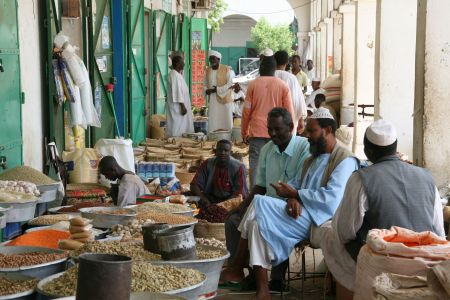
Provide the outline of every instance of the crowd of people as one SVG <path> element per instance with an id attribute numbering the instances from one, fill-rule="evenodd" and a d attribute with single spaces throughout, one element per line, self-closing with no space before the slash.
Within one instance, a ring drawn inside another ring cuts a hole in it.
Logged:
<path id="1" fill-rule="evenodd" d="M 285 51 L 274 52 L 267 50 L 261 54 L 260 75 L 250 83 L 246 91 L 232 82 L 233 73 L 229 67 L 220 64 L 221 54 L 210 50 L 210 66 L 206 71 L 205 92 L 209 99 L 209 130 L 231 129 L 234 117 L 242 117 L 241 134 L 244 142 L 249 145 L 249 186 L 247 180 L 245 165 L 231 156 L 232 143 L 225 139 L 217 143 L 214 157 L 203 162 L 191 183 L 191 192 L 200 197 L 200 208 L 241 195 L 244 199 L 241 205 L 229 213 L 225 223 L 226 245 L 231 255 L 229 265 L 221 274 L 221 283 L 240 282 L 242 289 L 256 289 L 256 299 L 271 299 L 270 292 L 282 290 L 289 256 L 298 243 L 312 239 L 311 232 L 314 232 L 315 243 L 322 249 L 325 261 L 343 294 L 350 298 L 354 287 L 357 257 L 369 230 L 398 226 L 416 231 L 430 231 L 439 236 L 444 236 L 442 207 L 439 194 L 429 171 L 401 161 L 397 154 L 398 136 L 393 125 L 382 119 L 375 121 L 367 128 L 364 138 L 364 152 L 371 163 L 368 167 L 338 142 L 335 135 L 338 123 L 328 109 L 322 106 L 325 100 L 324 92 L 320 87 L 320 80 L 314 77 L 312 60 L 307 62 L 307 68 L 302 70 L 300 57 L 293 55 L 291 71 L 285 71 L 290 59 Z M 188 89 L 181 73 L 185 64 L 179 55 L 172 59 L 173 67 L 169 75 L 167 131 L 172 136 L 191 130 L 192 122 Z M 119 179 L 118 205 L 129 204 L 130 198 L 146 192 L 133 175 L 119 167 L 112 157 L 104 157 L 100 164 L 100 172 L 110 179 Z M 304 92 L 311 79 L 313 91 L 305 101 Z M 251 272 L 245 277 L 244 269 L 248 267 Z"/>

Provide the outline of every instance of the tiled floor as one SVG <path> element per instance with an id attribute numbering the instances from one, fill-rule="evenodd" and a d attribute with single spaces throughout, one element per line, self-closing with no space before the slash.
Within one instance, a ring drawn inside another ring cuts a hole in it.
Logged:
<path id="1" fill-rule="evenodd" d="M 324 277 L 320 278 L 310 278 L 305 281 L 303 299 L 308 300 L 319 300 L 323 299 L 328 300 L 336 299 L 332 296 L 328 295 L 324 296 Z M 313 250 L 310 248 L 306 248 L 306 268 L 307 272 L 313 272 L 314 269 L 318 270 L 319 265 L 323 258 L 322 254 L 320 250 Z M 223 300 L 240 300 L 249 299 L 254 295 L 252 294 L 235 292 L 228 290 L 219 290 L 218 295 L 216 299 Z M 282 297 L 279 295 L 273 295 L 272 299 L 288 299 L 286 300 L 302 299 L 301 285 L 301 281 L 300 280 L 292 282 L 292 288 L 290 292 Z M 301 258 L 300 254 L 293 253 L 290 258 L 290 266 L 291 272 L 299 271 L 301 264 Z M 314 263 L 314 256 L 315 258 L 315 266 Z"/>

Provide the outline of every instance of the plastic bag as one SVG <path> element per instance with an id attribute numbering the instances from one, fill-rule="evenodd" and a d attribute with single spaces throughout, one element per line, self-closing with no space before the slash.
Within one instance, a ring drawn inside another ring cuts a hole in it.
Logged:
<path id="1" fill-rule="evenodd" d="M 95 109 L 94 105 L 91 85 L 89 79 L 89 75 L 87 70 L 82 60 L 77 56 L 76 58 L 81 68 L 86 79 L 86 81 L 79 87 L 80 89 L 81 103 L 87 125 L 97 127 L 101 127 L 101 123 L 98 115 Z"/>
<path id="2" fill-rule="evenodd" d="M 86 82 L 86 78 L 82 69 L 78 61 L 78 57 L 75 53 L 76 49 L 69 44 L 68 44 L 62 53 L 62 56 L 65 60 L 69 71 L 72 78 L 76 85 L 80 86 L 84 83 Z"/>
<path id="3" fill-rule="evenodd" d="M 132 145 L 132 139 L 99 139 L 94 147 L 102 156 L 114 156 L 120 166 L 128 171 L 135 172 L 134 155 Z"/>
<path id="4" fill-rule="evenodd" d="M 56 100 L 58 105 L 62 105 L 64 102 L 65 98 L 64 91 L 62 83 L 60 68 L 59 66 L 58 59 L 53 59 L 52 62 L 52 68 L 55 82 L 56 90 Z"/>

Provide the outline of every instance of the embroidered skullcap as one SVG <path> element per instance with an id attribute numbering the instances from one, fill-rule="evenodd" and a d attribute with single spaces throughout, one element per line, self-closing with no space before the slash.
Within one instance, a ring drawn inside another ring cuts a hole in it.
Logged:
<path id="1" fill-rule="evenodd" d="M 332 115 L 328 109 L 323 107 L 319 107 L 310 117 L 312 119 L 334 119 Z"/>
<path id="2" fill-rule="evenodd" d="M 393 125 L 389 122 L 383 119 L 379 119 L 371 124 L 366 130 L 365 135 L 369 142 L 376 145 L 381 146 L 388 146 L 393 144 L 397 139 L 397 134 L 396 130 Z"/>

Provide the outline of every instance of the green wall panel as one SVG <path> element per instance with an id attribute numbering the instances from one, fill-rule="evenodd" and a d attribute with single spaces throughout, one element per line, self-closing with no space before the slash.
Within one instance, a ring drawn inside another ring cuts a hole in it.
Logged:
<path id="1" fill-rule="evenodd" d="M 130 125 L 131 137 L 135 145 L 145 139 L 146 124 L 145 119 L 146 114 L 145 109 L 146 94 L 145 73 L 145 58 L 144 35 L 144 4 L 142 0 L 129 0 L 128 29 L 128 42 L 129 72 L 130 76 L 129 81 L 129 99 L 130 113 L 129 117 Z"/>
<path id="2" fill-rule="evenodd" d="M 22 164 L 22 130 L 21 107 L 22 103 L 20 79 L 20 68 L 17 13 L 17 2 L 13 0 L 3 1 L 0 5 L 0 63 L 2 67 L 0 71 L 0 89 L 1 93 L 0 100 L 0 104 L 2 115 L 0 118 L 0 126 L 1 130 L 0 137 L 0 156 L 5 156 L 8 169 Z M 3 168 L 0 168 L 0 172 L 2 172 Z"/>

